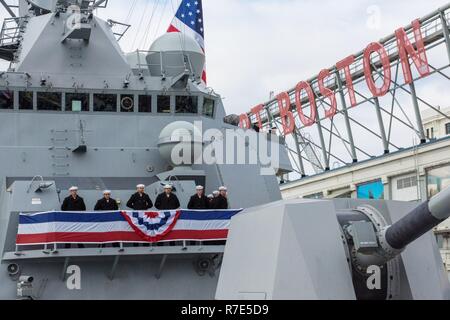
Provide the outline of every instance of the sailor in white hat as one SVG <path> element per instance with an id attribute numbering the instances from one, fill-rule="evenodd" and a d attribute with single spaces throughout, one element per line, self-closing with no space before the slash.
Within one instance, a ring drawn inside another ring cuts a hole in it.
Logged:
<path id="1" fill-rule="evenodd" d="M 61 209 L 63 211 L 73 211 L 77 212 L 82 211 L 86 211 L 86 207 L 83 198 L 81 198 L 78 194 L 78 187 L 74 186 L 73 186 L 68 189 L 70 190 L 69 191 L 70 195 L 64 199 Z"/>
<path id="2" fill-rule="evenodd" d="M 188 209 L 195 210 L 205 210 L 209 208 L 209 202 L 207 198 L 204 193 L 204 187 L 200 185 L 196 187 L 196 194 L 191 197 L 189 202 L 188 205 Z"/>
<path id="3" fill-rule="evenodd" d="M 119 208 L 116 200 L 111 198 L 111 193 L 113 193 L 109 190 L 104 190 L 103 193 L 103 198 L 97 201 L 97 202 L 94 209 L 96 211 L 117 211 Z"/>
<path id="4" fill-rule="evenodd" d="M 143 184 L 138 184 L 136 187 L 137 190 L 135 194 L 132 195 L 127 203 L 127 207 L 128 207 L 134 210 L 142 211 L 147 210 L 153 207 L 153 204 L 148 194 L 145 193 L 145 185 Z"/>
<path id="5" fill-rule="evenodd" d="M 223 210 L 228 209 L 228 201 L 227 197 L 228 197 L 227 193 L 228 191 L 227 187 L 223 186 L 222 185 L 219 189 L 219 194 L 215 199 L 214 203 L 215 209 L 218 209 Z"/>
<path id="6" fill-rule="evenodd" d="M 173 193 L 173 189 L 172 185 L 168 184 L 167 183 L 164 187 L 164 192 L 158 195 L 157 199 L 155 201 L 155 207 L 159 210 L 172 210 L 179 209 L 180 207 L 180 203 L 178 197 Z"/>
<path id="7" fill-rule="evenodd" d="M 82 212 L 86 211 L 86 206 L 83 198 L 78 195 L 78 190 L 80 189 L 76 186 L 71 186 L 69 190 L 70 195 L 64 199 L 61 209 L 62 211 L 75 212 Z M 65 246 L 66 249 L 71 248 L 72 245 L 70 243 L 66 243 Z M 84 244 L 78 244 L 78 248 L 84 248 Z"/>

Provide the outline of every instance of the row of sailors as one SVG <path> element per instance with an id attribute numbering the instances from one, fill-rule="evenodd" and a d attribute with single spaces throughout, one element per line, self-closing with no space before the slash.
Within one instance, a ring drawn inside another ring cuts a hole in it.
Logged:
<path id="1" fill-rule="evenodd" d="M 158 195 L 154 205 L 149 195 L 145 193 L 145 185 L 141 184 L 137 186 L 137 191 L 130 198 L 127 203 L 127 207 L 131 209 L 141 211 L 150 209 L 154 206 L 159 210 L 175 210 L 181 207 L 178 197 L 172 191 L 172 186 L 167 184 L 164 188 L 164 192 Z M 217 210 L 228 209 L 227 188 L 223 186 L 219 188 L 219 191 L 215 191 L 212 195 L 206 196 L 205 195 L 203 186 L 196 186 L 196 194 L 191 197 L 189 202 L 187 208 L 193 210 L 205 210 L 210 209 Z M 78 195 L 78 187 L 74 186 L 69 189 L 70 195 L 64 199 L 61 209 L 63 211 L 86 211 L 86 206 L 83 198 Z M 111 197 L 111 191 L 105 190 L 103 193 L 103 198 L 97 201 L 94 211 L 115 211 L 119 210 L 117 201 Z"/>

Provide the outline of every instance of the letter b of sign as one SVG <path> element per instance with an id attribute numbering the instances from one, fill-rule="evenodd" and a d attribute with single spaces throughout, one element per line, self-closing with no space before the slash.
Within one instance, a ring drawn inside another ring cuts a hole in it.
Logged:
<path id="1" fill-rule="evenodd" d="M 66 285 L 69 290 L 81 290 L 81 270 L 79 266 L 76 265 L 72 265 L 67 268 L 66 274 L 68 274 L 69 275 L 66 282 Z"/>
<path id="2" fill-rule="evenodd" d="M 366 283 L 369 290 L 380 290 L 381 288 L 381 270 L 379 266 L 372 265 L 374 266 L 369 266 L 367 269 L 367 274 L 371 274 L 368 278 Z"/>

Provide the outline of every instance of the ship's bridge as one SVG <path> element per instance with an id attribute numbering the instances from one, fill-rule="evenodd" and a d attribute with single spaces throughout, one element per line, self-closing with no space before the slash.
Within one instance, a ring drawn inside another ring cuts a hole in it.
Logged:
<path id="1" fill-rule="evenodd" d="M 7 71 L 0 73 L 0 111 L 81 112 L 126 113 L 144 114 L 171 114 L 200 115 L 212 118 L 225 116 L 219 96 L 201 80 L 205 62 L 204 52 L 195 40 L 186 35 L 167 33 L 155 40 L 148 50 L 139 50 L 129 53 L 124 53 L 119 43 L 129 29 L 130 25 L 109 19 L 105 21 L 94 15 L 94 9 L 105 7 L 109 1 L 41 0 L 26 1 L 20 0 L 17 7 L 3 3 L 12 17 L 5 19 L 0 36 L 0 58 L 9 61 L 10 65 Z"/>

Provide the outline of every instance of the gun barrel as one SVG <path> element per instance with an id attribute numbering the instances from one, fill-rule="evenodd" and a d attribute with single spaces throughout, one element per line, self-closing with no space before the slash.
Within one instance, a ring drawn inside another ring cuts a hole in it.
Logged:
<path id="1" fill-rule="evenodd" d="M 397 250 L 404 249 L 409 244 L 426 233 L 445 220 L 450 217 L 450 186 L 435 196 L 429 201 L 423 203 L 416 208 L 410 213 L 394 224 L 387 229 L 385 235 L 386 242 L 393 248 Z"/>

